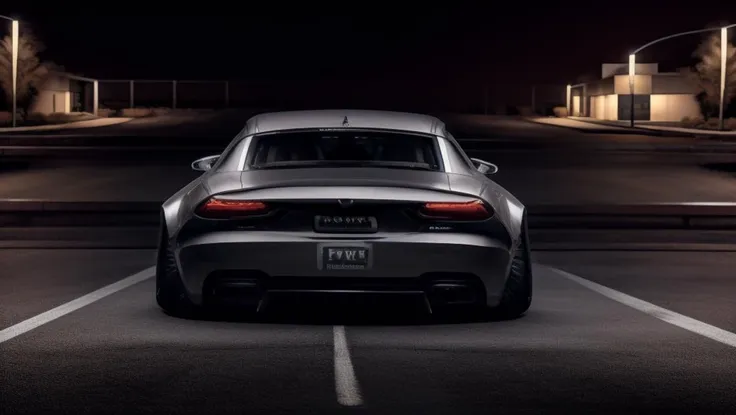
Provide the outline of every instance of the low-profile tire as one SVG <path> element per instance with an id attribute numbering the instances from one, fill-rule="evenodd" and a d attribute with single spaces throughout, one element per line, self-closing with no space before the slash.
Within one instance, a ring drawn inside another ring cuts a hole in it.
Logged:
<path id="1" fill-rule="evenodd" d="M 493 314 L 502 319 L 509 319 L 516 318 L 524 314 L 530 307 L 532 300 L 532 268 L 527 226 L 526 221 L 526 217 L 524 217 L 521 228 L 520 243 L 514 255 L 500 304 L 491 310 Z"/>
<path id="2" fill-rule="evenodd" d="M 190 317 L 194 315 L 198 308 L 192 303 L 188 297 L 179 272 L 174 253 L 170 245 L 168 233 L 164 224 L 161 225 L 161 234 L 157 256 L 156 275 L 156 299 L 157 303 L 167 314 L 180 317 Z"/>

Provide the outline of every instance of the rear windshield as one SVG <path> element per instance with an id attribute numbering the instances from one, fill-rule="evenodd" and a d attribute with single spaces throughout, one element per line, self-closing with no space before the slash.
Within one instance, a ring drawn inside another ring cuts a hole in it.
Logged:
<path id="1" fill-rule="evenodd" d="M 350 166 L 397 168 L 440 171 L 440 166 L 436 141 L 433 136 L 390 132 L 352 130 L 354 131 L 326 131 L 286 132 L 256 136 L 249 159 L 249 166 L 254 169 L 265 168 L 323 167 Z"/>

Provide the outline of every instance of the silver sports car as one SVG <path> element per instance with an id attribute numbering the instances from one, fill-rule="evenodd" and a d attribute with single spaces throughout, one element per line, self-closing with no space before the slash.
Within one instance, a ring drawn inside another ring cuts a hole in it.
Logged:
<path id="1" fill-rule="evenodd" d="M 156 299 L 161 308 L 172 314 L 189 313 L 211 305 L 236 303 L 260 310 L 269 298 L 286 293 L 374 294 L 419 296 L 431 311 L 464 305 L 479 310 L 492 310 L 506 317 L 520 316 L 531 306 L 532 276 L 525 207 L 511 194 L 487 177 L 497 171 L 495 164 L 468 157 L 440 120 L 429 116 L 396 112 L 324 110 L 268 113 L 252 117 L 222 153 L 195 161 L 191 167 L 204 173 L 165 202 L 161 210 L 161 229 L 156 272 Z"/>

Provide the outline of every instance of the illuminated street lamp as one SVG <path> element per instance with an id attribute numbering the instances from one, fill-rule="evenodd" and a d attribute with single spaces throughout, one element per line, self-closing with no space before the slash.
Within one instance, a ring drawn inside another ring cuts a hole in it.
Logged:
<path id="1" fill-rule="evenodd" d="M 8 17 L 0 15 L 1 18 L 11 21 L 11 61 L 12 83 L 12 127 L 16 127 L 17 100 L 16 98 L 17 90 L 18 44 L 19 42 L 19 23 L 18 21 Z"/>
<path id="2" fill-rule="evenodd" d="M 671 35 L 660 38 L 646 44 L 635 50 L 629 57 L 629 89 L 631 97 L 630 104 L 631 118 L 630 123 L 630 127 L 634 127 L 634 89 L 635 67 L 635 54 L 650 46 L 665 40 L 686 35 L 719 30 L 721 31 L 721 68 L 720 91 L 720 104 L 719 119 L 720 129 L 723 129 L 723 110 L 725 98 L 725 81 L 727 42 L 727 32 L 729 28 L 736 27 L 736 23 L 720 28 L 711 28 L 684 32 Z"/>
<path id="3" fill-rule="evenodd" d="M 635 89 L 634 91 L 635 73 L 635 64 L 636 66 L 635 54 L 632 53 L 629 57 L 629 80 L 630 102 L 630 125 L 633 129 L 634 125 L 634 119 L 635 121 L 634 110 L 635 106 L 634 101 L 634 97 Z"/>
<path id="4" fill-rule="evenodd" d="M 736 25 L 733 25 L 721 28 L 721 56 L 720 89 L 719 121 L 719 129 L 724 130 L 724 117 L 725 95 L 726 73 L 728 36 L 728 28 Z"/>

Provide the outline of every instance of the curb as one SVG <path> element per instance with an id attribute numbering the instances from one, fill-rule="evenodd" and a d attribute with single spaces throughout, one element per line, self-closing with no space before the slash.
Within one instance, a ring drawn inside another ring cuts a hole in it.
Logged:
<path id="1" fill-rule="evenodd" d="M 540 125 L 569 129 L 584 133 L 597 134 L 632 135 L 641 135 L 665 137 L 672 137 L 691 138 L 717 140 L 730 143 L 735 143 L 731 140 L 727 140 L 731 137 L 714 134 L 710 134 L 706 132 L 694 132 L 690 133 L 675 131 L 662 130 L 639 127 L 626 127 L 610 126 L 593 122 L 575 120 L 573 121 L 610 128 L 584 128 L 541 122 L 534 119 L 526 118 L 527 121 Z"/>
<path id="2" fill-rule="evenodd" d="M 97 117 L 99 118 L 87 120 L 71 121 L 66 123 L 52 124 L 47 124 L 36 127 L 45 127 L 47 128 L 31 129 L 27 129 L 23 130 L 23 128 L 34 128 L 20 126 L 15 128 L 9 127 L 0 127 L 0 134 L 6 133 L 17 134 L 29 133 L 30 134 L 37 133 L 41 134 L 49 132 L 68 131 L 75 131 L 117 126 L 124 124 L 134 119 L 130 117 Z M 116 122 L 105 123 L 101 125 L 93 125 L 81 126 L 77 125 L 69 127 L 69 124 L 87 122 L 100 120 L 101 119 L 115 119 Z M 18 130 L 19 127 L 22 130 Z"/>
<path id="3" fill-rule="evenodd" d="M 571 120 L 585 124 L 598 126 L 604 128 L 611 128 L 607 132 L 613 131 L 614 134 L 635 134 L 655 136 L 684 137 L 694 137 L 698 136 L 703 137 L 702 135 L 694 133 L 646 128 L 647 127 L 626 127 L 615 125 L 605 124 L 607 123 L 584 120 L 573 119 Z M 705 137 L 711 137 L 707 133 Z"/>
<path id="4" fill-rule="evenodd" d="M 604 126 L 610 128 L 585 128 L 541 122 L 534 119 L 526 118 L 524 120 L 535 124 L 573 130 L 584 133 L 597 134 L 631 135 L 665 136 L 670 137 L 684 137 L 691 138 L 696 136 L 688 133 L 674 132 L 645 129 L 636 127 L 632 128 L 627 128 L 612 126 Z M 575 120 L 575 121 L 592 125 L 603 126 L 602 124 L 599 124 Z"/>

